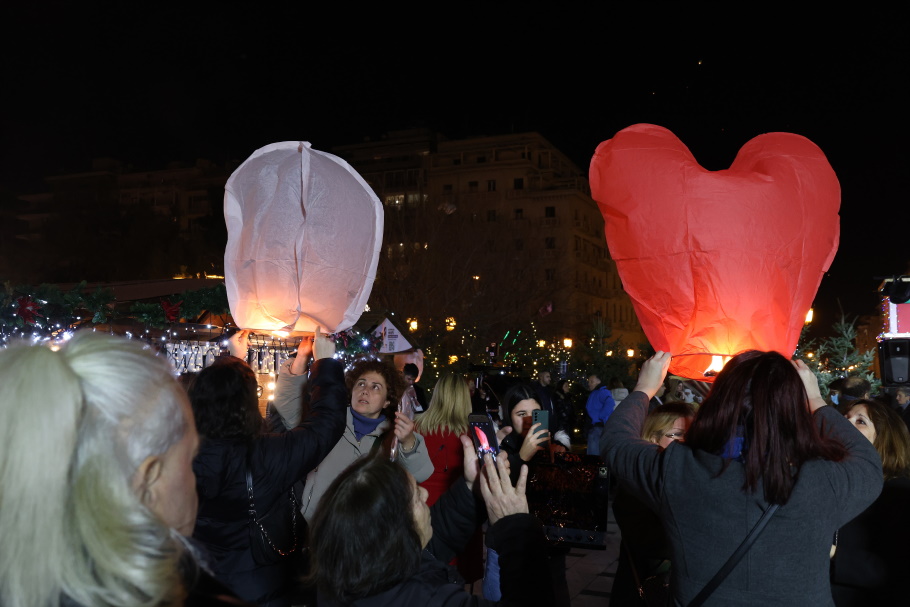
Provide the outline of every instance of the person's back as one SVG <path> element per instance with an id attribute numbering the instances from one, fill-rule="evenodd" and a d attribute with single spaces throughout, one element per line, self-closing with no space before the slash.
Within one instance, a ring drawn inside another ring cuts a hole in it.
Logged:
<path id="1" fill-rule="evenodd" d="M 860 466 L 855 474 L 845 474 L 836 463 L 819 460 L 804 463 L 789 502 L 776 513 L 754 545 L 706 605 L 820 605 L 818 597 L 831 594 L 828 580 L 829 550 L 838 527 L 861 511 L 876 491 L 875 479 L 863 479 Z M 657 505 L 673 549 L 672 563 L 679 596 L 693 598 L 735 550 L 769 505 L 758 495 L 746 495 L 740 491 L 745 477 L 742 464 L 734 461 L 720 477 L 714 477 L 723 465 L 722 458 L 676 445 L 666 449 L 664 489 Z M 875 468 L 870 459 L 866 468 Z"/>
<path id="2" fill-rule="evenodd" d="M 282 395 L 282 400 L 293 400 L 299 408 L 304 389 L 313 394 L 308 417 L 295 416 L 296 426 L 280 433 L 263 433 L 263 420 L 259 413 L 255 374 L 241 358 L 225 357 L 203 370 L 190 386 L 189 393 L 197 425 L 205 438 L 193 463 L 200 503 L 194 537 L 208 551 L 215 576 L 240 597 L 258 604 L 289 605 L 298 577 L 303 574 L 301 555 L 306 533 L 302 516 L 295 522 L 288 513 L 286 520 L 290 529 L 286 543 L 276 548 L 291 555 L 258 563 L 251 548 L 250 517 L 250 499 L 246 474 L 248 465 L 258 519 L 283 500 L 286 511 L 291 512 L 290 489 L 315 468 L 335 444 L 343 431 L 346 396 L 341 363 L 333 359 L 334 345 L 321 335 L 316 341 L 316 359 L 306 376 L 304 369 L 312 346 L 302 340 L 297 359 L 284 364 L 278 390 L 294 389 L 294 395 Z M 240 335 L 241 351 L 246 349 L 245 335 Z M 298 378 L 289 383 L 288 374 Z"/>
<path id="3" fill-rule="evenodd" d="M 722 370 L 687 435 L 687 444 L 671 444 L 664 451 L 639 439 L 649 400 L 662 382 L 670 356 L 660 352 L 643 366 L 638 386 L 608 420 L 602 444 L 608 465 L 661 519 L 672 547 L 673 590 L 682 604 L 689 604 L 741 544 L 771 502 L 781 505 L 753 546 L 704 604 L 709 605 L 833 605 L 828 577 L 829 549 L 836 530 L 872 503 L 881 488 L 881 464 L 875 449 L 833 408 L 825 407 L 816 387 L 797 385 L 815 380 L 804 364 L 795 373 L 787 360 L 771 360 L 772 372 L 762 375 L 763 381 L 741 375 L 754 369 L 734 357 L 726 376 Z M 786 410 L 780 395 L 770 386 L 785 386 L 791 396 Z M 805 407 L 807 389 L 814 416 Z M 825 428 L 825 437 L 818 435 L 818 427 Z"/>

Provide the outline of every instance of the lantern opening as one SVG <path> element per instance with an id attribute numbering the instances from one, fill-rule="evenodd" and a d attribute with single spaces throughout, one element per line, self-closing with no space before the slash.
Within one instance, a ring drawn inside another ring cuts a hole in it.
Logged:
<path id="1" fill-rule="evenodd" d="M 709 377 L 716 376 L 721 371 L 723 367 L 732 357 L 730 356 L 712 355 L 711 364 L 704 370 L 704 376 Z"/>

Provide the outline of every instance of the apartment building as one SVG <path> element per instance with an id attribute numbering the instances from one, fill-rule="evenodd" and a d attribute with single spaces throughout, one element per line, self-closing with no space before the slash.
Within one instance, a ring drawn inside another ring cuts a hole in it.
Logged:
<path id="1" fill-rule="evenodd" d="M 447 141 L 442 135 L 424 130 L 391 132 L 385 139 L 335 147 L 331 151 L 349 162 L 374 189 L 386 208 L 383 252 L 370 301 L 374 309 L 396 310 L 408 321 L 471 327 L 494 341 L 517 327 L 533 326 L 538 339 L 549 342 L 587 339 L 597 319 L 631 348 L 646 341 L 605 243 L 603 217 L 591 196 L 587 176 L 568 157 L 535 132 Z"/>

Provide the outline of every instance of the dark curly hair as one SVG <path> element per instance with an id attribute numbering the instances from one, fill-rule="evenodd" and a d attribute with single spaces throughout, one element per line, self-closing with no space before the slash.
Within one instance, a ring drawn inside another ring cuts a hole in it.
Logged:
<path id="1" fill-rule="evenodd" d="M 402 374 L 396 368 L 390 360 L 369 356 L 356 359 L 344 375 L 349 397 L 352 393 L 354 385 L 365 373 L 374 372 L 380 374 L 385 380 L 389 405 L 383 409 L 383 413 L 387 418 L 392 418 L 402 396 L 407 386 Z"/>
<path id="2" fill-rule="evenodd" d="M 189 385 L 188 392 L 197 429 L 200 435 L 214 439 L 234 438 L 252 440 L 262 433 L 263 419 L 259 410 L 258 397 L 258 384 L 252 369 L 243 361 L 234 357 L 224 357 L 218 359 L 211 365 L 200 372 Z"/>

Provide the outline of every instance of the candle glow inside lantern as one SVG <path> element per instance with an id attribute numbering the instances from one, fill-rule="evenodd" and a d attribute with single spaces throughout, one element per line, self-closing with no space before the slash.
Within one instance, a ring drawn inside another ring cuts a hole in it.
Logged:
<path id="1" fill-rule="evenodd" d="M 237 326 L 247 329 L 311 332 L 318 326 L 328 333 L 349 329 L 357 322 L 364 310 L 374 282 L 383 233 L 383 207 L 374 192 L 358 173 L 343 160 L 333 155 L 312 149 L 308 142 L 280 142 L 258 149 L 234 171 L 225 186 L 224 210 L 228 236 L 225 252 L 225 281 L 231 314 Z"/>
<path id="2" fill-rule="evenodd" d="M 790 358 L 823 275 L 834 258 L 839 240 L 840 185 L 822 150 L 806 138 L 792 133 L 769 133 L 753 138 L 742 147 L 728 170 L 708 171 L 699 165 L 687 147 L 671 131 L 656 125 L 638 124 L 624 129 L 598 146 L 590 164 L 591 193 L 603 213 L 607 245 L 643 329 L 654 349 L 673 353 L 669 373 L 690 379 L 711 382 L 720 365 L 737 353 L 747 349 L 774 350 Z"/>

